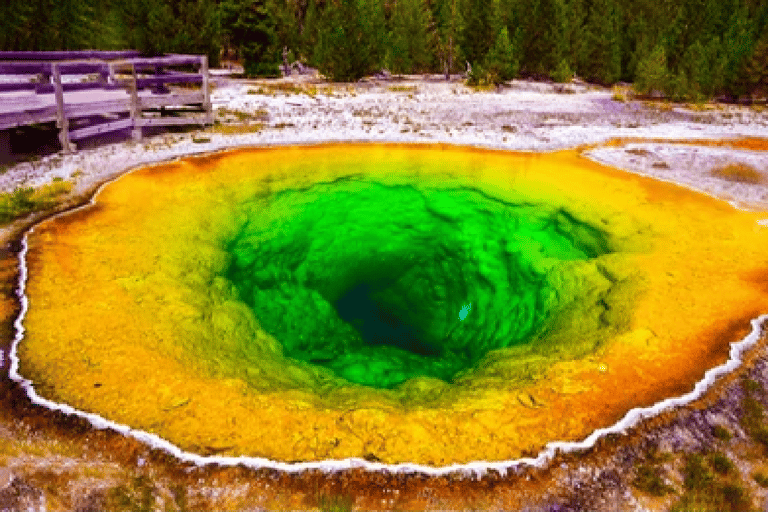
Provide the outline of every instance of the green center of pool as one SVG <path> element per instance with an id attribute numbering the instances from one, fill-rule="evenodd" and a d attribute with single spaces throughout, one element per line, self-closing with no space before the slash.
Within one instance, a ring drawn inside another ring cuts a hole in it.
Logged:
<path id="1" fill-rule="evenodd" d="M 237 206 L 240 222 L 234 236 L 224 242 L 231 262 L 223 276 L 233 284 L 241 300 L 251 307 L 262 328 L 281 344 L 284 356 L 298 364 L 323 367 L 348 382 L 386 390 L 416 377 L 429 377 L 452 383 L 482 366 L 489 351 L 515 348 L 520 353 L 544 353 L 548 356 L 576 357 L 591 350 L 626 323 L 627 290 L 599 258 L 612 252 L 608 235 L 560 207 L 544 204 L 506 202 L 469 187 L 439 190 L 406 185 L 387 185 L 367 180 L 348 179 L 254 197 Z M 278 218 L 263 212 L 279 212 Z"/>

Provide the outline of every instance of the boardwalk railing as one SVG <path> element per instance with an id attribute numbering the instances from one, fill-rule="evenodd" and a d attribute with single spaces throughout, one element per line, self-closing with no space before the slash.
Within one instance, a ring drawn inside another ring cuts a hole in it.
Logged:
<path id="1" fill-rule="evenodd" d="M 207 57 L 203 55 L 169 55 L 161 57 L 141 58 L 137 52 L 0 52 L 0 74 L 5 80 L 0 83 L 0 131 L 20 126 L 41 123 L 56 122 L 62 147 L 66 153 L 74 149 L 71 142 L 102 133 L 131 128 L 134 140 L 140 140 L 143 126 L 153 126 L 212 123 L 212 114 Z M 195 111 L 196 115 L 184 115 Z"/>

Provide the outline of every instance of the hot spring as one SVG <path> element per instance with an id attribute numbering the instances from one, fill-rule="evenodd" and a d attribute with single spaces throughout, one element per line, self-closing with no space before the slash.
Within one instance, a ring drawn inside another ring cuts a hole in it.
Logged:
<path id="1" fill-rule="evenodd" d="M 261 457 L 287 462 L 360 457 L 387 463 L 408 462 L 430 465 L 514 459 L 542 448 L 550 440 L 581 440 L 595 429 L 609 425 L 629 410 L 690 390 L 705 370 L 727 359 L 732 324 L 757 316 L 768 295 L 760 277 L 768 268 L 768 235 L 756 222 L 761 217 L 683 188 L 623 173 L 589 162 L 570 151 L 548 154 L 523 154 L 442 146 L 350 144 L 242 150 L 181 160 L 134 171 L 105 186 L 89 206 L 43 222 L 28 234 L 26 335 L 19 346 L 20 370 L 41 396 L 159 436 L 190 453 Z"/>

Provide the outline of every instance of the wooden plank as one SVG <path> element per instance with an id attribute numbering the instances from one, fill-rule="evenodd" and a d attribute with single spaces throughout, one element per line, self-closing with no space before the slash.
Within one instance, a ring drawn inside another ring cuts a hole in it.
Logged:
<path id="1" fill-rule="evenodd" d="M 155 87 L 167 84 L 173 84 L 188 83 L 197 84 L 202 83 L 203 79 L 200 75 L 183 75 L 175 74 L 161 75 L 149 77 L 138 78 L 138 89 L 144 89 L 150 87 Z"/>
<path id="2" fill-rule="evenodd" d="M 42 99 L 32 91 L 16 91 L 14 92 L 10 92 L 0 93 L 0 111 L 26 110 L 27 109 L 42 106 Z"/>
<path id="3" fill-rule="evenodd" d="M 157 66 L 171 66 L 189 64 L 199 64 L 199 56 L 195 55 L 171 55 L 173 56 L 158 57 L 123 59 L 113 62 L 117 69 L 123 68 L 127 68 L 132 65 L 138 70 L 151 69 Z"/>
<path id="4" fill-rule="evenodd" d="M 127 118 L 94 125 L 72 131 L 68 134 L 72 140 L 78 140 L 99 134 L 131 128 L 134 124 L 132 119 Z"/>
<path id="5" fill-rule="evenodd" d="M 0 84 L 0 92 L 26 91 L 34 91 L 38 85 L 34 83 L 29 82 L 27 83 L 4 83 Z"/>
<path id="6" fill-rule="evenodd" d="M 0 60 L 27 60 L 48 61 L 63 60 L 86 59 L 103 59 L 108 60 L 138 58 L 140 54 L 139 51 L 133 50 L 107 51 L 93 50 L 86 50 L 82 51 L 0 51 Z"/>
<path id="7" fill-rule="evenodd" d="M 63 83 L 62 88 L 64 92 L 80 91 L 85 90 L 99 89 L 114 90 L 122 88 L 119 84 L 106 84 L 99 82 L 77 82 L 73 83 Z M 54 92 L 55 88 L 54 84 L 37 84 L 35 89 L 38 94 L 49 94 Z"/>
<path id="8" fill-rule="evenodd" d="M 144 126 L 158 126 L 177 125 L 196 124 L 205 125 L 205 116 L 199 116 L 179 117 L 170 117 L 142 118 L 141 123 Z"/>
<path id="9" fill-rule="evenodd" d="M 193 92 L 195 93 L 183 94 L 178 94 L 163 96 L 142 96 L 139 100 L 142 109 L 156 108 L 168 106 L 179 106 L 193 104 L 204 104 L 204 98 L 202 92 Z"/>
<path id="10" fill-rule="evenodd" d="M 46 123 L 55 121 L 57 116 L 56 107 L 53 106 L 35 111 L 30 111 L 16 112 L 0 114 L 0 130 L 29 125 L 42 123 Z"/>
<path id="11" fill-rule="evenodd" d="M 98 62 L 64 62 L 60 64 L 60 70 L 63 75 L 78 74 L 84 75 L 87 74 L 101 74 L 105 71 L 107 66 L 105 62 L 100 61 Z"/>
<path id="12" fill-rule="evenodd" d="M 87 103 L 71 103 L 65 106 L 65 112 L 68 118 L 75 118 L 108 113 L 123 113 L 131 111 L 131 98 L 125 98 L 123 99 L 105 100 L 97 102 Z"/>
<path id="13" fill-rule="evenodd" d="M 0 74 L 7 75 L 33 75 L 41 73 L 45 70 L 46 66 L 45 63 L 31 62 L 0 62 Z"/>
<path id="14" fill-rule="evenodd" d="M 54 84 L 56 88 L 55 92 L 57 111 L 57 128 L 59 128 L 59 140 L 65 153 L 70 153 L 74 150 L 69 139 L 69 129 L 68 120 L 65 114 L 64 107 L 64 95 L 62 87 L 60 70 L 58 65 L 54 64 L 52 68 Z"/>

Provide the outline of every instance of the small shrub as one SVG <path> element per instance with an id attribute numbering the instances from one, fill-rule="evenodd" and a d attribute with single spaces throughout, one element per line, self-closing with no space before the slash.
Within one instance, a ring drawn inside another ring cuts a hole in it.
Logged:
<path id="1" fill-rule="evenodd" d="M 752 435 L 754 439 L 767 448 L 768 448 L 768 428 L 763 426 L 759 426 L 752 431 Z"/>
<path id="2" fill-rule="evenodd" d="M 725 441 L 728 441 L 733 437 L 729 430 L 717 424 L 713 429 L 712 434 L 718 439 Z"/>
<path id="3" fill-rule="evenodd" d="M 724 454 L 719 452 L 716 452 L 710 455 L 709 460 L 710 464 L 714 470 L 718 473 L 722 475 L 728 475 L 734 472 L 735 467 L 732 461 Z"/>
<path id="4" fill-rule="evenodd" d="M 632 90 L 630 87 L 614 85 L 612 88 L 612 97 L 613 101 L 626 102 L 633 99 L 634 97 Z"/>
<path id="5" fill-rule="evenodd" d="M 758 428 L 763 418 L 763 408 L 761 403 L 754 398 L 750 397 L 743 398 L 742 405 L 743 411 L 742 424 L 749 430 L 754 430 Z"/>
<path id="6" fill-rule="evenodd" d="M 685 493 L 674 505 L 669 508 L 669 512 L 723 512 L 718 503 L 716 503 L 712 495 L 708 493 L 698 492 L 694 493 Z"/>
<path id="7" fill-rule="evenodd" d="M 322 512 L 350 512 L 354 504 L 354 499 L 349 496 L 332 495 L 334 496 L 321 495 L 318 499 L 318 506 Z"/>
<path id="8" fill-rule="evenodd" d="M 153 510 L 154 494 L 154 489 L 148 477 L 144 476 L 132 478 L 131 485 L 123 485 L 112 489 L 108 495 L 108 499 L 114 507 L 109 509 L 119 510 L 129 512 L 149 512 Z"/>
<path id="9" fill-rule="evenodd" d="M 693 454 L 688 457 L 683 471 L 684 477 L 684 485 L 687 490 L 706 490 L 712 483 L 714 479 L 713 475 L 705 465 L 703 457 L 697 454 Z"/>
<path id="10" fill-rule="evenodd" d="M 225 135 L 233 135 L 259 132 L 263 130 L 264 125 L 260 123 L 253 124 L 244 124 L 224 125 L 220 125 L 209 128 L 209 132 Z"/>
<path id="11" fill-rule="evenodd" d="M 711 170 L 711 175 L 728 181 L 756 185 L 764 182 L 764 176 L 758 171 L 749 165 L 742 163 L 735 163 Z M 749 382 L 759 386 L 755 381 L 748 381 L 744 383 L 746 391 Z"/>
<path id="12" fill-rule="evenodd" d="M 488 77 L 486 72 L 480 64 L 473 64 L 468 75 L 466 84 L 469 86 L 488 86 Z"/>
<path id="13" fill-rule="evenodd" d="M 400 86 L 394 85 L 387 88 L 387 91 L 392 92 L 407 92 L 412 93 L 417 92 L 418 89 L 417 86 Z"/>
<path id="14" fill-rule="evenodd" d="M 558 83 L 567 83 L 572 81 L 573 77 L 573 72 L 565 59 L 561 59 L 555 70 L 552 75 L 553 80 Z"/>
<path id="15" fill-rule="evenodd" d="M 42 186 L 36 189 L 29 187 L 22 187 L 10 193 L 6 193 L 0 194 L 0 223 L 7 223 L 15 219 L 36 211 L 40 211 L 54 206 L 61 197 L 70 191 L 72 187 L 71 183 L 60 180 Z"/>
<path id="16" fill-rule="evenodd" d="M 655 496 L 662 496 L 675 490 L 666 484 L 661 476 L 661 472 L 659 468 L 655 468 L 648 465 L 643 465 L 638 468 L 633 484 L 636 488 L 642 491 Z"/>
<path id="17" fill-rule="evenodd" d="M 762 472 L 758 472 L 753 475 L 753 478 L 757 484 L 761 486 L 761 487 L 768 488 L 768 475 Z"/>
<path id="18" fill-rule="evenodd" d="M 724 504 L 728 508 L 725 510 L 736 511 L 745 511 L 750 508 L 751 500 L 747 489 L 735 483 L 725 483 L 719 489 L 719 493 L 722 497 Z"/>

